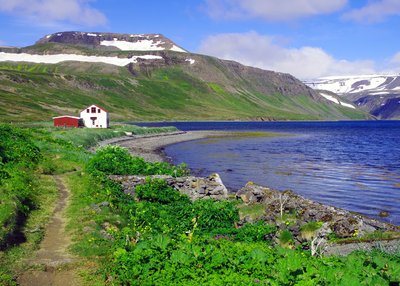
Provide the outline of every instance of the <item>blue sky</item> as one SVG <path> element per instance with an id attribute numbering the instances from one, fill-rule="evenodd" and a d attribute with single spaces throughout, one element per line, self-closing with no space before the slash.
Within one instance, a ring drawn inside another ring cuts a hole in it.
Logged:
<path id="1" fill-rule="evenodd" d="M 78 31 L 136 33 L 161 33 L 191 52 L 213 55 L 221 58 L 236 60 L 244 64 L 289 73 L 303 79 L 334 75 L 383 73 L 400 73 L 400 0 L 220 0 L 26 0 L 0 0 L 0 45 L 25 46 L 32 44 L 44 35 L 61 31 Z"/>

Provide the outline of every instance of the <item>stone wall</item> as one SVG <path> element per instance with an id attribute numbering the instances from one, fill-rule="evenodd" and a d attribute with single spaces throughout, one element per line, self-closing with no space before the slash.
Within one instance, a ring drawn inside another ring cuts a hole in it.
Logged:
<path id="1" fill-rule="evenodd" d="M 215 173 L 207 177 L 196 177 L 192 176 L 184 177 L 174 177 L 165 175 L 143 176 L 127 175 L 129 176 L 114 175 L 108 176 L 113 180 L 122 184 L 125 193 L 134 196 L 136 185 L 145 183 L 147 177 L 153 178 L 157 178 L 166 180 L 167 184 L 182 193 L 188 195 L 191 200 L 204 199 L 208 198 L 218 200 L 223 200 L 228 198 L 228 192 L 219 175 Z"/>

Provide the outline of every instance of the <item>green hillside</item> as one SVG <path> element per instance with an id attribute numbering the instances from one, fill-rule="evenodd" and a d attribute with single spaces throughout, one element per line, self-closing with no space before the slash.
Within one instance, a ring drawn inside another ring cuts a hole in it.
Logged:
<path id="1" fill-rule="evenodd" d="M 152 53 L 163 56 L 162 62 L 139 62 L 124 68 L 106 64 L 75 62 L 66 62 L 59 64 L 41 64 L 0 62 L 0 120 L 4 122 L 39 121 L 49 121 L 51 117 L 64 114 L 77 115 L 86 106 L 95 103 L 110 111 L 112 120 L 137 120 L 141 121 L 154 120 L 317 120 L 364 119 L 370 117 L 367 113 L 332 104 L 318 97 L 316 92 L 308 89 L 291 76 L 243 66 L 240 64 L 200 55 L 162 51 Z M 69 47 L 52 44 L 24 48 L 24 52 L 39 51 L 43 53 L 51 51 L 65 52 Z M 127 52 L 100 52 L 95 53 L 102 55 L 127 57 L 132 54 Z M 88 53 L 84 49 L 74 48 L 73 52 Z M 191 65 L 187 62 L 187 58 L 195 59 L 196 63 Z"/>

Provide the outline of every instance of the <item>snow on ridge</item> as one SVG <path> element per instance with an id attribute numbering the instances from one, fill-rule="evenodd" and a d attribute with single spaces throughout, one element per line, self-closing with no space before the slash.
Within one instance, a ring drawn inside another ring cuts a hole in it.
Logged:
<path id="1" fill-rule="evenodd" d="M 190 65 L 194 64 L 195 62 L 195 60 L 190 58 L 191 59 L 185 59 L 185 61 L 190 63 Z"/>
<path id="2" fill-rule="evenodd" d="M 333 76 L 329 76 L 317 78 L 315 81 L 320 80 L 335 80 L 352 79 L 364 78 L 363 79 L 378 77 L 395 77 L 400 75 L 398 74 L 366 74 L 362 75 L 353 75 Z"/>
<path id="3" fill-rule="evenodd" d="M 170 50 L 172 51 L 181 52 L 187 53 L 186 52 L 186 51 L 179 47 L 175 45 L 174 44 Z"/>
<path id="4" fill-rule="evenodd" d="M 306 84 L 311 87 L 315 89 L 321 89 L 330 91 L 336 93 L 340 94 L 351 93 L 355 93 L 360 92 L 366 90 L 384 90 L 386 86 L 380 86 L 387 81 L 388 76 L 379 75 L 375 75 L 365 76 L 359 75 L 361 76 L 356 76 L 348 77 L 344 76 L 338 77 L 330 77 L 318 79 L 313 82 L 307 82 Z"/>
<path id="5" fill-rule="evenodd" d="M 163 44 L 163 42 L 161 41 L 154 42 L 153 40 L 143 40 L 135 42 L 124 41 L 116 39 L 115 37 L 113 41 L 102 41 L 101 40 L 100 45 L 107 46 L 113 46 L 121 50 L 126 51 L 136 50 L 145 51 L 150 51 L 165 50 L 165 48 L 159 45 Z"/>
<path id="6" fill-rule="evenodd" d="M 92 33 L 87 33 L 87 36 L 91 36 L 96 37 L 99 35 Z"/>
<path id="7" fill-rule="evenodd" d="M 33 54 L 19 53 L 21 54 L 12 53 L 8 53 L 0 52 L 0 61 L 22 62 L 45 63 L 50 64 L 54 64 L 66 61 L 78 61 L 85 62 L 104 63 L 119 66 L 125 66 L 131 63 L 137 63 L 137 59 L 152 60 L 162 59 L 162 57 L 153 55 L 134 56 L 130 58 L 107 57 L 103 56 L 88 56 L 72 54 L 41 55 Z"/>
<path id="8" fill-rule="evenodd" d="M 368 93 L 371 95 L 386 95 L 390 93 L 386 91 L 377 91 L 379 92 L 374 92 Z"/>
<path id="9" fill-rule="evenodd" d="M 117 48 L 123 51 L 156 51 L 167 50 L 166 48 L 162 46 L 166 43 L 165 42 L 161 40 L 154 41 L 154 40 L 148 38 L 147 36 L 148 39 L 138 41 L 134 42 L 119 40 L 115 38 L 111 41 L 107 41 L 105 40 L 100 42 L 100 45 L 107 46 L 112 46 Z M 186 54 L 186 51 L 179 47 L 175 45 L 173 45 L 171 49 L 168 50 L 179 52 L 185 52 Z M 130 35 L 131 39 L 133 37 L 140 37 L 144 35 Z"/>

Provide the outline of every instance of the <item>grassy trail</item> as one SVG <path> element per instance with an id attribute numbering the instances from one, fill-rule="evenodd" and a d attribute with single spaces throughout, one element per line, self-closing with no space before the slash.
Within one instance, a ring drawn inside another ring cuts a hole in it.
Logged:
<path id="1" fill-rule="evenodd" d="M 31 270 L 24 272 L 18 279 L 19 285 L 40 286 L 52 285 L 56 286 L 60 285 L 69 285 L 73 286 L 82 284 L 75 269 L 77 262 L 77 258 L 72 256 L 68 251 L 71 241 L 70 235 L 64 230 L 67 223 L 65 216 L 65 211 L 69 204 L 70 192 L 64 181 L 66 174 L 53 176 L 59 191 L 59 196 L 53 213 L 49 223 L 46 228 L 44 239 L 40 245 L 40 249 L 27 262 Z"/>

